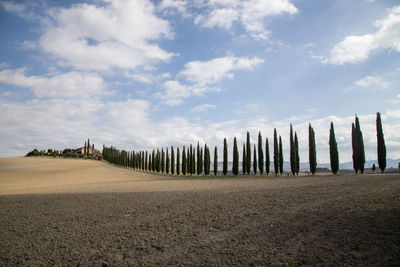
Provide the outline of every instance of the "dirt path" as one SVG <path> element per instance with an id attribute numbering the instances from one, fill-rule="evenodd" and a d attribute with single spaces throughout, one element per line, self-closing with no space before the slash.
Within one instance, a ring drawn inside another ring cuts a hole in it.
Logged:
<path id="1" fill-rule="evenodd" d="M 53 264 L 94 266 L 103 265 L 119 266 L 124 265 L 189 265 L 193 266 L 240 265 L 264 266 L 269 265 L 400 265 L 400 175 L 377 175 L 324 177 L 268 178 L 227 178 L 223 179 L 181 178 L 143 174 L 110 166 L 100 162 L 77 160 L 13 158 L 0 160 L 0 266 Z"/>

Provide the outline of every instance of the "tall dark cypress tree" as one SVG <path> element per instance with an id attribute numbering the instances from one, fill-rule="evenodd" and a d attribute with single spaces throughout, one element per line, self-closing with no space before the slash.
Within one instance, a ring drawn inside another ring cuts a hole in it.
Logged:
<path id="1" fill-rule="evenodd" d="M 145 171 L 149 170 L 148 169 L 148 151 L 146 151 L 145 154 Z"/>
<path id="2" fill-rule="evenodd" d="M 199 143 L 198 141 L 197 148 L 197 174 L 200 175 L 201 167 L 201 159 L 200 152 L 201 154 L 200 147 Z"/>
<path id="3" fill-rule="evenodd" d="M 210 152 L 208 147 L 205 143 L 204 154 L 204 173 L 205 175 L 209 175 L 210 171 Z"/>
<path id="4" fill-rule="evenodd" d="M 178 146 L 177 148 L 177 152 L 176 167 L 176 171 L 177 175 L 180 175 L 180 151 Z"/>
<path id="5" fill-rule="evenodd" d="M 191 168 L 192 166 L 191 174 L 195 174 L 196 172 L 196 162 L 195 160 L 196 156 L 195 152 L 195 148 L 193 147 L 192 155 L 192 159 Z"/>
<path id="6" fill-rule="evenodd" d="M 290 164 L 292 175 L 295 175 L 296 171 L 295 162 L 296 162 L 295 155 L 296 155 L 294 142 L 293 131 L 292 124 L 290 124 Z"/>
<path id="7" fill-rule="evenodd" d="M 85 140 L 84 151 L 84 155 L 87 155 L 87 144 Z"/>
<path id="8" fill-rule="evenodd" d="M 243 146 L 242 161 L 242 171 L 244 175 L 247 171 L 247 167 L 246 165 L 247 161 L 246 150 L 245 145 L 243 142 Z"/>
<path id="9" fill-rule="evenodd" d="M 377 114 L 376 124 L 377 134 L 377 152 L 379 168 L 383 174 L 386 167 L 386 149 L 383 131 L 382 127 L 381 116 L 379 112 Z"/>
<path id="10" fill-rule="evenodd" d="M 175 160 L 174 149 L 172 145 L 171 148 L 171 174 L 174 175 L 175 171 Z"/>
<path id="11" fill-rule="evenodd" d="M 309 126 L 309 160 L 310 172 L 314 175 L 316 171 L 317 161 L 316 154 L 315 135 L 314 131 L 310 123 Z"/>
<path id="12" fill-rule="evenodd" d="M 186 173 L 189 175 L 191 171 L 191 162 L 190 147 L 187 148 L 186 159 L 186 169 L 187 167 Z"/>
<path id="13" fill-rule="evenodd" d="M 200 170 L 198 171 L 200 175 L 201 174 L 203 173 L 203 162 L 204 160 L 203 149 L 201 146 L 200 151 L 199 168 Z"/>
<path id="14" fill-rule="evenodd" d="M 227 174 L 228 164 L 228 156 L 227 143 L 226 138 L 224 138 L 223 153 L 223 174 L 225 175 Z"/>
<path id="15" fill-rule="evenodd" d="M 257 161 L 256 146 L 257 145 L 254 145 L 253 152 L 253 171 L 256 176 L 257 172 L 257 166 L 258 168 Z"/>
<path id="16" fill-rule="evenodd" d="M 152 171 L 152 157 L 150 156 L 152 156 L 150 152 L 149 153 L 149 158 L 148 167 L 148 171 Z"/>
<path id="17" fill-rule="evenodd" d="M 352 153 L 353 164 L 353 168 L 357 174 L 360 167 L 359 166 L 359 157 L 358 152 L 359 154 L 358 142 L 357 137 L 358 137 L 356 132 L 354 123 L 352 123 L 352 147 L 353 155 Z"/>
<path id="18" fill-rule="evenodd" d="M 265 168 L 266 166 L 265 170 L 267 175 L 269 175 L 270 169 L 270 162 L 269 145 L 268 138 L 266 138 L 265 148 L 265 152 L 266 156 L 265 159 Z"/>
<path id="19" fill-rule="evenodd" d="M 263 173 L 264 169 L 264 165 L 263 150 L 262 139 L 261 132 L 259 132 L 258 139 L 258 166 L 260 174 L 261 176 Z"/>
<path id="20" fill-rule="evenodd" d="M 331 169 L 333 174 L 336 174 L 339 168 L 339 157 L 335 135 L 333 122 L 331 122 L 330 131 L 329 143 L 330 151 L 330 157 Z"/>
<path id="21" fill-rule="evenodd" d="M 234 137 L 233 150 L 233 159 L 232 172 L 234 175 L 238 175 L 239 170 L 239 155 L 238 150 L 236 137 Z"/>
<path id="22" fill-rule="evenodd" d="M 295 138 L 294 142 L 295 152 L 295 171 L 298 176 L 300 168 L 300 167 L 299 150 L 298 145 L 299 147 L 297 134 L 295 131 Z"/>
<path id="23" fill-rule="evenodd" d="M 186 175 L 187 168 L 186 163 L 187 165 L 186 160 L 186 151 L 185 146 L 183 146 L 182 153 L 182 174 L 185 175 Z"/>
<path id="24" fill-rule="evenodd" d="M 281 136 L 279 136 L 279 168 L 281 176 L 283 173 L 283 165 L 284 161 L 283 156 L 282 141 Z"/>
<path id="25" fill-rule="evenodd" d="M 217 146 L 215 146 L 214 151 L 214 175 L 217 175 L 218 169 L 218 157 L 217 150 Z"/>
<path id="26" fill-rule="evenodd" d="M 251 149 L 250 140 L 250 136 L 249 132 L 247 132 L 246 147 L 246 158 L 247 156 L 246 164 L 247 172 L 248 176 L 250 174 L 251 164 Z"/>
<path id="27" fill-rule="evenodd" d="M 279 171 L 279 151 L 277 135 L 276 128 L 274 128 L 274 169 L 275 175 L 277 175 Z"/>
<path id="28" fill-rule="evenodd" d="M 156 162 L 157 173 L 158 172 L 160 172 L 161 168 L 161 166 L 160 162 L 161 158 L 159 149 L 157 149 Z"/>
<path id="29" fill-rule="evenodd" d="M 165 153 L 162 147 L 161 154 L 161 172 L 164 173 L 165 169 Z"/>
<path id="30" fill-rule="evenodd" d="M 166 173 L 169 174 L 170 164 L 170 159 L 168 151 L 168 146 L 166 149 Z"/>
<path id="31" fill-rule="evenodd" d="M 355 131 L 357 136 L 356 140 L 357 140 L 358 153 L 357 151 L 358 157 L 358 165 L 361 173 L 362 175 L 364 171 L 365 157 L 364 145 L 362 131 L 361 131 L 358 117 L 356 115 L 355 122 Z"/>
<path id="32" fill-rule="evenodd" d="M 155 151 L 153 148 L 152 155 L 152 171 L 155 172 L 156 168 L 155 152 Z"/>

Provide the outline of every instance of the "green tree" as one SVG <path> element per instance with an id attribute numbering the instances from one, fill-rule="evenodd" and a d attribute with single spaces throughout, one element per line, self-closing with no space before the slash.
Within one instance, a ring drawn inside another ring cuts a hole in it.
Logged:
<path id="1" fill-rule="evenodd" d="M 186 169 L 187 167 L 186 173 L 189 175 L 191 171 L 191 165 L 190 167 L 191 163 L 190 150 L 188 146 L 186 156 Z"/>
<path id="2" fill-rule="evenodd" d="M 333 174 L 336 174 L 339 168 L 339 157 L 335 135 L 333 122 L 331 122 L 330 131 L 329 143 L 330 151 L 330 159 L 331 169 Z"/>
<path id="3" fill-rule="evenodd" d="M 160 153 L 159 149 L 157 149 L 156 162 L 156 168 L 157 172 L 160 172 L 161 168 L 160 159 L 161 161 Z"/>
<path id="4" fill-rule="evenodd" d="M 193 174 L 192 163 L 193 151 L 192 144 L 190 144 L 189 151 L 188 166 L 189 170 L 188 168 L 188 174 L 192 174 L 191 175 Z"/>
<path id="5" fill-rule="evenodd" d="M 233 150 L 233 160 L 232 171 L 234 175 L 238 175 L 239 169 L 239 155 L 238 150 L 236 137 L 234 137 Z"/>
<path id="6" fill-rule="evenodd" d="M 210 152 L 208 147 L 205 143 L 204 154 L 204 171 L 205 175 L 209 175 L 210 171 Z"/>
<path id="7" fill-rule="evenodd" d="M 228 162 L 228 158 L 227 143 L 226 138 L 224 138 L 223 155 L 223 174 L 225 175 L 227 174 Z"/>
<path id="8" fill-rule="evenodd" d="M 199 167 L 200 169 L 199 174 L 202 174 L 203 172 L 204 156 L 203 148 L 201 146 L 200 151 L 200 157 L 199 161 L 200 161 Z"/>
<path id="9" fill-rule="evenodd" d="M 165 169 L 165 153 L 162 147 L 161 154 L 161 172 L 164 173 Z"/>
<path id="10" fill-rule="evenodd" d="M 386 167 L 386 149 L 383 131 L 382 127 L 381 116 L 379 112 L 377 114 L 376 124 L 377 134 L 377 146 L 378 162 L 379 168 L 383 174 Z"/>
<path id="11" fill-rule="evenodd" d="M 290 124 L 290 165 L 292 174 L 295 175 L 296 171 L 295 162 L 296 162 L 295 155 L 296 155 L 294 142 L 293 131 L 292 124 Z"/>
<path id="12" fill-rule="evenodd" d="M 316 153 L 315 134 L 311 124 L 309 124 L 309 160 L 310 172 L 314 175 L 316 171 L 317 162 Z"/>
<path id="13" fill-rule="evenodd" d="M 185 146 L 183 146 L 182 153 L 182 174 L 185 175 L 186 175 L 187 168 L 186 157 L 186 151 Z"/>
<path id="14" fill-rule="evenodd" d="M 295 150 L 295 171 L 297 175 L 299 174 L 300 166 L 299 150 L 298 146 L 299 147 L 297 134 L 295 131 L 295 138 L 294 142 Z"/>
<path id="15" fill-rule="evenodd" d="M 170 164 L 170 159 L 168 151 L 168 146 L 166 149 L 166 173 L 169 174 Z"/>
<path id="16" fill-rule="evenodd" d="M 245 145 L 243 142 L 243 146 L 242 161 L 242 170 L 243 174 L 245 174 L 247 170 L 247 168 L 246 164 L 247 160 L 246 151 Z"/>
<path id="17" fill-rule="evenodd" d="M 201 167 L 201 157 L 200 153 L 201 154 L 199 142 L 198 141 L 197 148 L 197 174 L 200 175 Z"/>
<path id="18" fill-rule="evenodd" d="M 155 151 L 153 148 L 152 155 L 152 171 L 155 172 L 156 170 L 156 162 L 155 155 Z"/>
<path id="19" fill-rule="evenodd" d="M 148 168 L 148 153 L 146 150 L 145 155 L 145 169 L 147 172 Z"/>
<path id="20" fill-rule="evenodd" d="M 171 148 L 171 174 L 174 175 L 175 171 L 175 160 L 174 149 L 172 145 Z"/>
<path id="21" fill-rule="evenodd" d="M 247 132 L 246 147 L 246 158 L 247 156 L 246 163 L 247 172 L 248 176 L 250 174 L 251 162 L 251 157 L 250 136 L 249 132 Z"/>
<path id="22" fill-rule="evenodd" d="M 357 146 L 358 144 L 357 138 L 357 134 L 355 129 L 355 125 L 356 124 L 352 123 L 352 149 L 353 155 L 352 153 L 353 164 L 353 168 L 357 174 L 359 170 L 359 160 L 358 162 L 359 157 L 358 154 L 359 150 Z"/>
<path id="23" fill-rule="evenodd" d="M 152 171 L 152 167 L 151 169 L 152 165 L 152 157 L 150 156 L 152 156 L 149 151 L 149 158 L 148 167 L 148 171 Z"/>
<path id="24" fill-rule="evenodd" d="M 283 156 L 282 141 L 281 136 L 279 136 L 279 168 L 281 176 L 283 173 L 283 162 L 284 164 Z"/>
<path id="25" fill-rule="evenodd" d="M 88 138 L 87 145 L 87 150 L 86 151 L 87 155 L 89 155 L 90 147 L 90 141 Z"/>
<path id="26" fill-rule="evenodd" d="M 264 165 L 263 150 L 262 139 L 261 132 L 259 132 L 258 139 L 258 164 L 260 175 L 262 175 L 264 170 Z"/>
<path id="27" fill-rule="evenodd" d="M 266 156 L 265 160 L 266 168 L 265 170 L 267 175 L 269 175 L 270 167 L 270 161 L 269 146 L 268 138 L 266 138 L 265 150 Z"/>
<path id="28" fill-rule="evenodd" d="M 215 146 L 214 151 L 214 175 L 217 175 L 218 169 L 218 157 L 217 150 L 217 146 Z"/>
<path id="29" fill-rule="evenodd" d="M 278 142 L 276 128 L 274 128 L 274 167 L 275 175 L 277 175 L 279 171 L 279 153 Z"/>
<path id="30" fill-rule="evenodd" d="M 195 152 L 195 148 L 193 146 L 192 157 L 192 161 L 191 165 L 192 171 L 191 169 L 191 174 L 195 174 L 196 172 L 196 164 L 195 157 L 196 159 L 195 154 L 196 156 Z"/>
<path id="31" fill-rule="evenodd" d="M 87 144 L 85 140 L 84 151 L 84 155 L 87 155 Z"/>
<path id="32" fill-rule="evenodd" d="M 178 146 L 177 148 L 177 154 L 176 165 L 176 169 L 177 175 L 180 175 L 180 151 Z"/>
<path id="33" fill-rule="evenodd" d="M 254 144 L 253 153 L 253 171 L 256 176 L 257 172 L 257 166 L 258 168 L 257 163 L 257 158 L 256 151 L 256 147 Z"/>
<path id="34" fill-rule="evenodd" d="M 365 157 L 364 144 L 363 139 L 363 135 L 360 126 L 359 120 L 357 116 L 355 118 L 355 127 L 357 146 L 356 144 L 357 150 L 357 156 L 358 166 L 360 170 L 360 171 L 362 175 L 364 171 Z"/>

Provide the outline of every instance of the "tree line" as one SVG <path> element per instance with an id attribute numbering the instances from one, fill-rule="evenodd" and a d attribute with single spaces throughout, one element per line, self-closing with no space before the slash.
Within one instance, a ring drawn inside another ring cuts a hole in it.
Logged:
<path id="1" fill-rule="evenodd" d="M 192 145 L 174 148 L 174 147 L 149 150 L 133 151 L 119 150 L 113 147 L 107 147 L 103 145 L 103 158 L 109 162 L 117 165 L 138 170 L 151 172 L 181 175 L 209 175 L 211 171 L 216 176 L 218 172 L 218 153 L 217 146 L 214 147 L 213 169 L 211 170 L 211 160 L 210 149 L 207 144 L 201 147 L 198 141 L 196 147 Z M 270 151 L 268 137 L 264 142 L 260 131 L 258 135 L 257 147 L 255 143 L 251 148 L 250 134 L 247 131 L 246 140 L 243 144 L 242 153 L 242 173 L 250 176 L 250 173 L 263 175 L 264 171 L 267 175 L 270 173 Z M 355 121 L 352 125 L 352 135 L 353 167 L 356 172 L 364 173 L 365 155 L 363 137 L 358 117 L 355 115 Z M 274 128 L 272 154 L 273 166 L 274 175 L 283 174 L 283 167 L 284 161 L 281 137 Z M 290 170 L 293 175 L 298 175 L 300 170 L 299 144 L 297 134 L 290 123 L 290 159 Z M 378 111 L 376 120 L 377 140 L 377 151 L 379 168 L 383 174 L 386 167 L 386 148 L 384 138 L 380 113 Z M 331 170 L 334 175 L 339 171 L 339 156 L 333 122 L 330 125 L 329 145 Z M 309 162 L 310 172 L 314 175 L 317 169 L 317 158 L 315 138 L 315 133 L 313 127 L 309 123 L 308 132 Z M 236 137 L 233 138 L 233 154 L 232 171 L 233 175 L 239 175 L 239 150 Z M 228 146 L 226 138 L 224 138 L 223 147 L 222 174 L 227 176 L 228 170 Z"/>

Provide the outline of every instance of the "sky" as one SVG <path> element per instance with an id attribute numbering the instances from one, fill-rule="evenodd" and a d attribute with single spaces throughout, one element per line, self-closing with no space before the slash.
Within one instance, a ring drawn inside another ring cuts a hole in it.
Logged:
<path id="1" fill-rule="evenodd" d="M 81 147 L 88 138 L 100 149 L 103 144 L 129 150 L 151 149 L 200 143 L 218 147 L 222 152 L 223 139 L 227 138 L 229 151 L 233 146 L 233 138 L 237 136 L 240 149 L 248 130 L 253 144 L 259 132 L 270 142 L 270 154 L 274 127 L 282 137 L 285 160 L 289 158 L 289 127 L 291 122 L 299 138 L 300 162 L 308 162 L 308 124 L 312 125 L 315 131 L 318 163 L 329 162 L 329 123 L 334 122 L 340 162 L 351 161 L 351 124 L 358 115 L 363 133 L 367 160 L 376 160 L 376 111 L 381 113 L 388 158 L 400 158 L 400 3 L 396 0 L 190 0 L 151 0 L 35 1 L 0 1 L 0 157 L 21 156 L 34 149 L 59 149 Z"/>

